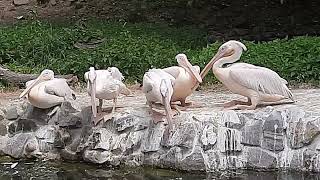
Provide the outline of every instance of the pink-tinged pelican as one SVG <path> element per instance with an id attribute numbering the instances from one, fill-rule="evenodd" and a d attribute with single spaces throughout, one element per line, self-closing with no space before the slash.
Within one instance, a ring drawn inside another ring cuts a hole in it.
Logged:
<path id="1" fill-rule="evenodd" d="M 118 98 L 119 94 L 129 95 L 131 92 L 122 81 L 124 78 L 120 71 L 115 67 L 111 67 L 106 70 L 95 70 L 94 67 L 90 67 L 88 72 L 86 72 L 84 76 L 86 81 L 87 81 L 87 89 L 88 93 L 91 97 L 92 109 L 94 120 L 94 124 L 97 126 L 98 122 L 103 118 L 98 116 L 96 106 L 96 98 L 100 99 L 99 100 L 98 113 L 102 112 L 103 99 L 108 100 L 113 100 L 113 106 L 111 114 L 113 114 L 115 110 L 117 101 L 117 96 Z"/>
<path id="2" fill-rule="evenodd" d="M 191 103 L 186 103 L 186 98 L 193 93 L 194 90 L 197 85 L 202 82 L 202 79 L 200 75 L 199 76 L 200 71 L 200 67 L 198 66 L 192 66 L 192 65 L 188 60 L 186 55 L 184 54 L 179 54 L 175 57 L 177 61 L 179 66 L 174 66 L 162 69 L 166 72 L 170 74 L 175 78 L 174 82 L 173 93 L 171 100 L 171 102 L 173 102 L 180 101 L 181 105 L 181 106 L 185 106 L 190 104 Z"/>
<path id="3" fill-rule="evenodd" d="M 276 102 L 288 98 L 294 102 L 293 95 L 286 85 L 287 81 L 279 76 L 277 73 L 267 68 L 253 65 L 245 63 L 234 63 L 239 60 L 242 54 L 243 50 L 247 50 L 246 46 L 240 42 L 234 40 L 230 40 L 222 45 L 219 49 L 217 53 L 206 66 L 201 73 L 202 79 L 212 67 L 213 72 L 217 78 L 219 80 L 228 88 L 234 93 L 239 94 L 248 98 L 248 102 L 237 101 L 239 100 L 234 100 L 224 104 L 224 108 L 235 109 L 239 109 L 243 110 L 246 109 L 251 110 L 255 109 L 258 104 L 262 102 Z M 232 63 L 232 65 L 224 67 L 224 65 Z"/>
<path id="4" fill-rule="evenodd" d="M 147 104 L 149 105 L 151 111 L 152 111 L 152 107 L 154 103 L 159 103 L 163 104 L 166 112 L 166 116 L 168 124 L 170 130 L 172 130 L 172 123 L 171 125 L 173 115 L 172 112 L 170 102 L 171 102 L 171 98 L 173 94 L 173 88 L 175 79 L 173 76 L 161 69 L 150 69 L 149 71 L 144 74 L 143 81 L 143 85 L 142 90 L 145 95 L 147 100 Z M 154 123 L 158 122 L 155 118 Z"/>
<path id="5" fill-rule="evenodd" d="M 29 81 L 26 84 L 26 89 L 21 93 L 19 97 L 22 98 L 26 96 L 30 103 L 34 106 L 39 108 L 44 109 L 50 108 L 60 104 L 65 101 L 75 99 L 75 97 L 74 93 L 70 87 L 68 86 L 67 81 L 66 79 L 54 78 L 54 72 L 51 70 L 46 69 L 41 72 L 37 79 Z"/>

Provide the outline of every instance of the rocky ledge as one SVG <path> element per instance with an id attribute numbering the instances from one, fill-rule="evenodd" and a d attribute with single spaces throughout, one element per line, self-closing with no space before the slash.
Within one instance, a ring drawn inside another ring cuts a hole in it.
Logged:
<path id="1" fill-rule="evenodd" d="M 235 95 L 223 93 L 197 92 L 190 99 L 200 107 L 192 106 L 185 110 L 174 118 L 174 132 L 168 136 L 166 122 L 152 123 L 153 118 L 166 118 L 161 113 L 165 112 L 160 109 L 158 113 L 151 114 L 145 104 L 144 96 L 138 92 L 133 97 L 120 97 L 119 102 L 119 107 L 114 117 L 105 116 L 106 122 L 93 127 L 90 119 L 92 114 L 89 104 L 89 98 L 84 94 L 79 94 L 76 102 L 64 103 L 57 109 L 56 113 L 51 114 L 51 109 L 43 110 L 35 108 L 25 102 L 13 99 L 6 105 L 2 107 L 3 114 L 0 110 L 0 154 L 9 155 L 15 158 L 35 158 L 89 162 L 99 164 L 137 166 L 143 165 L 184 170 L 207 171 L 211 172 L 228 169 L 286 169 L 312 171 L 320 171 L 320 90 L 294 90 L 297 101 L 295 104 L 272 106 L 263 106 L 254 111 L 223 111 L 220 103 L 238 97 Z"/>

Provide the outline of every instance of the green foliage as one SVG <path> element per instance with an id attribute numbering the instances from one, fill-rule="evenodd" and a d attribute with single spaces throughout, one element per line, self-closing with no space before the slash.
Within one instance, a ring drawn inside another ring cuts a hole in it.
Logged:
<path id="1" fill-rule="evenodd" d="M 204 46 L 204 34 L 198 31 L 190 29 L 183 29 L 169 28 L 164 25 L 138 24 L 91 22 L 85 25 L 85 27 L 78 25 L 54 25 L 38 22 L 31 22 L 33 23 L 20 24 L 13 27 L 4 27 L 0 29 L 0 63 L 7 65 L 10 69 L 26 73 L 33 72 L 39 73 L 42 69 L 47 68 L 53 69 L 57 73 L 75 73 L 81 78 L 90 66 L 94 65 L 98 69 L 102 69 L 111 66 L 119 67 L 125 76 L 135 79 L 140 79 L 146 70 L 152 67 L 163 67 L 176 64 L 174 58 L 177 53 Z M 102 39 L 106 40 L 96 48 L 92 49 L 79 49 L 73 46 L 78 41 L 84 42 L 92 39 Z"/>
<path id="2" fill-rule="evenodd" d="M 72 73 L 77 74 L 81 79 L 90 66 L 94 66 L 98 69 L 102 69 L 110 66 L 117 66 L 129 80 L 141 80 L 143 75 L 148 69 L 153 67 L 160 68 L 177 64 L 176 63 L 174 56 L 179 53 L 186 53 L 193 64 L 198 64 L 202 69 L 215 53 L 222 42 L 217 42 L 211 45 L 207 45 L 204 32 L 191 27 L 184 27 L 174 28 L 161 24 L 128 24 L 121 22 L 112 22 L 90 21 L 84 24 L 53 24 L 36 21 L 17 24 L 12 26 L 0 27 L 0 63 L 15 71 L 26 73 L 37 73 L 46 68 L 52 69 L 58 74 L 63 74 Z M 243 54 L 241 61 L 270 68 L 279 73 L 283 78 L 298 83 L 305 82 L 318 83 L 320 79 L 320 37 L 298 37 L 290 40 L 286 39 L 262 43 L 244 42 L 249 50 Z M 78 42 L 89 42 L 96 39 L 104 39 L 104 41 L 95 48 L 89 49 L 80 49 L 73 46 Z M 206 81 L 215 82 L 211 72 Z"/>

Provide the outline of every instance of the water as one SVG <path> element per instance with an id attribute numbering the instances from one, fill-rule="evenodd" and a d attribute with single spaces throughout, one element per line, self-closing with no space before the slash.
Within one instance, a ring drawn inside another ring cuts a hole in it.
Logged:
<path id="1" fill-rule="evenodd" d="M 0 180 L 18 180 L 26 179 L 30 180 L 32 179 L 61 180 L 93 180 L 97 179 L 108 180 L 210 180 L 208 179 L 216 180 L 220 179 L 225 180 L 320 180 L 320 174 L 316 174 L 296 172 L 260 172 L 248 171 L 238 172 L 224 171 L 223 174 L 211 173 L 192 173 L 172 171 L 170 170 L 146 168 L 137 168 L 133 169 L 127 168 L 112 168 L 104 166 L 91 165 L 84 163 L 67 163 L 63 162 L 59 163 L 55 162 L 25 162 L 20 161 L 16 166 L 12 168 L 12 162 L 8 162 L 1 161 L 0 168 Z"/>

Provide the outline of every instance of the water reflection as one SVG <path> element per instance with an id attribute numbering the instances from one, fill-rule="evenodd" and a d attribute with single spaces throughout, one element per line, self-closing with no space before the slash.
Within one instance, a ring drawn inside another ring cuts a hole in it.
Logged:
<path id="1" fill-rule="evenodd" d="M 94 180 L 98 179 L 105 180 L 209 180 L 213 179 L 218 180 L 218 179 L 225 180 L 320 180 L 320 174 L 315 174 L 296 172 L 256 172 L 252 171 L 234 172 L 226 172 L 222 174 L 212 173 L 208 174 L 204 173 L 200 173 L 196 174 L 179 172 L 160 169 L 144 168 L 133 169 L 127 168 L 118 168 L 116 169 L 104 166 L 89 165 L 84 163 L 64 163 L 42 162 L 20 162 L 16 167 L 12 168 L 12 163 L 1 163 L 0 168 L 0 180 L 20 180 L 29 179 L 64 180 Z"/>

